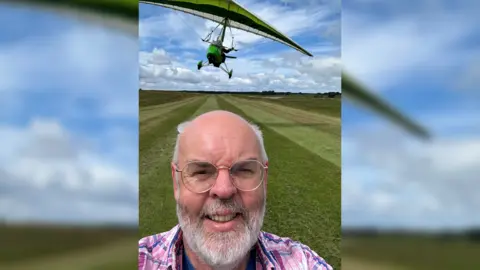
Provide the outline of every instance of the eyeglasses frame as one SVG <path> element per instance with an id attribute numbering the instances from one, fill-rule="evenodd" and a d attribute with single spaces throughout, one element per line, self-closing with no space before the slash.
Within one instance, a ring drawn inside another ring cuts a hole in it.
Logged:
<path id="1" fill-rule="evenodd" d="M 211 190 L 216 184 L 216 179 L 214 184 L 206 190 L 204 191 L 199 192 L 193 191 L 185 184 L 184 180 L 183 171 L 188 165 L 192 163 L 196 163 L 200 162 L 209 163 L 215 167 L 217 171 L 217 179 L 218 177 L 218 172 L 222 169 L 227 169 L 229 173 L 230 179 L 230 180 L 235 187 L 237 189 L 241 191 L 248 192 L 254 191 L 260 187 L 264 180 L 266 171 L 268 170 L 268 166 L 264 164 L 258 160 L 254 159 L 247 159 L 245 160 L 239 160 L 234 162 L 230 167 L 228 166 L 218 166 L 208 161 L 190 161 L 185 164 L 181 170 L 178 169 L 178 164 L 174 163 L 174 167 L 175 171 L 181 173 L 182 182 L 186 188 L 190 191 L 194 193 L 200 194 L 205 193 Z M 235 185 L 230 169 L 238 163 L 241 162 L 245 162 L 248 161 L 254 161 L 258 163 L 262 166 L 263 171 L 261 179 L 259 183 L 255 188 L 248 190 L 241 189 Z"/>

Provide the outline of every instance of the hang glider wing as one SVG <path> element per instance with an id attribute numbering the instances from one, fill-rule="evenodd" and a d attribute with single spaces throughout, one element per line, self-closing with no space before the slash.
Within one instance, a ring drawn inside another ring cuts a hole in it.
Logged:
<path id="1" fill-rule="evenodd" d="M 423 139 L 430 139 L 430 134 L 422 127 L 406 117 L 406 116 L 397 111 L 370 91 L 365 88 L 351 77 L 342 71 L 342 93 L 346 94 L 346 96 L 385 117 L 388 118 L 395 123 L 401 126 L 408 131 L 413 134 Z"/>
<path id="2" fill-rule="evenodd" d="M 156 5 L 176 10 L 190 14 L 219 23 L 220 23 L 227 17 L 232 28 L 238 29 L 271 39 L 293 48 L 309 56 L 313 56 L 311 54 L 291 39 L 249 11 L 233 0 L 151 0 L 147 1 L 141 0 L 138 2 L 142 3 Z"/>

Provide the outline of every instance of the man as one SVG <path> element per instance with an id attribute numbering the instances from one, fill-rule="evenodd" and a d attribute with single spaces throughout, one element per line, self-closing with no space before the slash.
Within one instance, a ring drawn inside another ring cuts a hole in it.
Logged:
<path id="1" fill-rule="evenodd" d="M 268 158 L 264 148 L 262 134 L 258 128 L 237 115 L 226 111 L 212 111 L 199 116 L 192 121 L 180 125 L 171 168 L 179 224 L 167 232 L 145 237 L 139 241 L 139 269 L 242 269 L 334 269 L 308 247 L 298 242 L 261 231 L 265 212 L 268 171 Z"/>
<path id="2" fill-rule="evenodd" d="M 232 47 L 233 48 L 227 48 L 224 46 L 223 45 L 222 41 L 218 39 L 214 43 L 215 46 L 220 49 L 221 53 L 222 61 L 222 63 L 224 63 L 226 59 L 226 54 L 230 53 L 233 50 L 238 51 Z"/>

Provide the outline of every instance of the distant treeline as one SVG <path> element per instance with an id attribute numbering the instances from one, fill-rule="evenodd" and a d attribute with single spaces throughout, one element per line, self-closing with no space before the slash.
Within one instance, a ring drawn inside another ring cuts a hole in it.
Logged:
<path id="1" fill-rule="evenodd" d="M 342 229 L 342 236 L 349 237 L 383 237 L 387 236 L 394 237 L 410 237 L 417 236 L 421 237 L 428 236 L 437 238 L 442 239 L 466 239 L 471 241 L 480 242 L 480 227 L 470 229 L 454 231 L 453 230 L 449 231 L 437 231 L 439 232 L 423 231 L 401 230 L 400 229 L 396 230 L 388 229 L 390 230 L 385 230 L 373 228 L 367 228 L 355 229 L 351 228 L 347 229 Z"/>
<path id="2" fill-rule="evenodd" d="M 227 94 L 250 95 L 261 95 L 270 96 L 274 95 L 276 96 L 299 95 L 306 95 L 306 96 L 310 95 L 316 97 L 323 97 L 330 98 L 341 97 L 341 93 L 339 92 L 332 92 L 314 93 L 292 92 L 277 92 L 273 90 L 267 91 L 231 91 L 203 91 L 183 90 L 179 90 L 177 91 L 167 91 L 170 92 L 186 92 L 190 93 L 213 94 Z M 140 91 L 150 91 L 148 90 L 144 90 L 140 89 Z M 153 91 L 161 91 L 159 90 L 150 90 Z"/>

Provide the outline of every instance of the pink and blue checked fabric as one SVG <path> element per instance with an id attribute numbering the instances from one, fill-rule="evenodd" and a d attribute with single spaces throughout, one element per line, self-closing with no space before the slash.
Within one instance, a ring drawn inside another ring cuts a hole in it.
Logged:
<path id="1" fill-rule="evenodd" d="M 256 261 L 256 269 L 280 270 L 300 270 L 304 269 L 321 270 L 333 270 L 333 268 L 307 246 L 299 242 L 284 237 L 280 237 L 273 234 L 262 231 L 259 236 L 258 241 L 255 247 L 257 256 Z M 169 270 L 182 270 L 183 243 L 181 230 L 178 224 L 169 231 L 145 237 L 139 241 L 139 270 L 158 270 L 162 269 Z"/>

